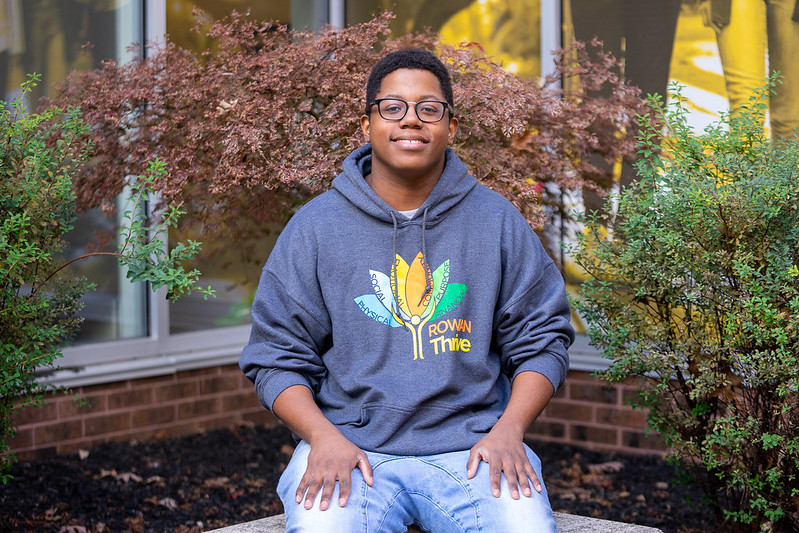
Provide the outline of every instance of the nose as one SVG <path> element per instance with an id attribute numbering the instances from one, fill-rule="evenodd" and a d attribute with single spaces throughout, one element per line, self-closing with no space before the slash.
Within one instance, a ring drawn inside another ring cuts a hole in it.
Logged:
<path id="1" fill-rule="evenodd" d="M 408 109 L 405 115 L 401 120 L 401 126 L 406 124 L 410 126 L 415 125 L 420 127 L 422 123 L 417 114 L 416 109 L 417 102 L 408 102 Z"/>

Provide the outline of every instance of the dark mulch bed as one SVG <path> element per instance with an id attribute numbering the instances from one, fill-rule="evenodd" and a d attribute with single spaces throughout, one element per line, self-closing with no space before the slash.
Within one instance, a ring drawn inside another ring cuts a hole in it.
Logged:
<path id="1" fill-rule="evenodd" d="M 232 430 L 219 430 L 177 439 L 130 443 L 107 443 L 94 448 L 83 458 L 77 453 L 16 465 L 12 472 L 15 477 L 7 486 L 0 485 L 0 531 L 17 532 L 200 532 L 283 512 L 274 490 L 280 473 L 288 461 L 294 444 L 286 428 L 243 427 Z M 718 530 L 710 511 L 687 504 L 685 498 L 701 498 L 699 490 L 677 483 L 678 470 L 656 457 L 599 453 L 553 443 L 529 443 L 542 459 L 545 479 L 555 511 L 652 526 L 669 533 L 698 533 Z"/>

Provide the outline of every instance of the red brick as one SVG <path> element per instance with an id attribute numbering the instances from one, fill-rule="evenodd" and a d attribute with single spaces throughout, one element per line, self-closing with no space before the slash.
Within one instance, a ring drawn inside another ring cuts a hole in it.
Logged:
<path id="1" fill-rule="evenodd" d="M 159 385 L 153 391 L 156 402 L 163 402 L 188 398 L 192 398 L 198 395 L 198 385 L 196 381 L 187 381 L 183 382 L 174 382 L 167 385 Z"/>
<path id="2" fill-rule="evenodd" d="M 196 400 L 182 403 L 178 405 L 178 418 L 182 420 L 189 418 L 200 417 L 214 414 L 220 412 L 220 402 L 218 398 L 210 398 L 206 399 Z"/>
<path id="3" fill-rule="evenodd" d="M 646 427 L 647 414 L 639 409 L 634 410 L 629 407 L 619 407 L 615 408 L 607 407 L 598 407 L 596 410 L 596 422 L 612 426 L 620 426 L 636 428 L 642 428 Z"/>
<path id="4" fill-rule="evenodd" d="M 82 425 L 80 421 L 71 421 L 69 422 L 57 422 L 34 428 L 34 441 L 37 447 L 45 444 L 56 443 L 60 441 L 71 440 L 82 437 Z"/>
<path id="5" fill-rule="evenodd" d="M 246 392 L 242 392 L 224 396 L 222 399 L 222 412 L 237 412 L 246 409 L 259 407 L 263 408 L 253 390 Z"/>
<path id="6" fill-rule="evenodd" d="M 14 450 L 28 448 L 33 446 L 33 429 L 17 429 L 14 437 L 6 441 L 11 450 Z"/>
<path id="7" fill-rule="evenodd" d="M 15 451 L 15 455 L 18 462 L 25 462 L 45 459 L 53 456 L 57 454 L 57 448 L 52 446 L 38 448 L 33 450 Z"/>
<path id="8" fill-rule="evenodd" d="M 244 389 L 253 389 L 253 383 L 246 377 L 247 376 L 240 371 L 238 373 L 240 377 L 240 387 Z"/>
<path id="9" fill-rule="evenodd" d="M 647 450 L 665 450 L 666 448 L 665 444 L 660 436 L 652 431 L 648 437 L 644 432 L 626 431 L 622 431 L 622 445 L 626 447 Z"/>
<path id="10" fill-rule="evenodd" d="M 225 417 L 206 419 L 198 422 L 199 427 L 205 431 L 209 431 L 218 429 L 223 428 L 229 428 L 234 421 L 232 417 L 226 416 Z"/>
<path id="11" fill-rule="evenodd" d="M 569 395 L 570 399 L 580 401 L 586 401 L 595 403 L 616 404 L 619 396 L 616 388 L 600 385 L 591 384 L 589 383 L 580 382 L 569 384 Z"/>
<path id="12" fill-rule="evenodd" d="M 175 409 L 173 406 L 163 406 L 159 406 L 146 408 L 133 411 L 131 417 L 132 427 L 138 427 L 162 424 L 172 422 L 176 420 Z"/>
<path id="13" fill-rule="evenodd" d="M 266 427 L 274 427 L 280 423 L 278 419 L 269 411 L 266 409 L 262 409 L 258 411 L 248 412 L 242 414 L 242 420 Z"/>
<path id="14" fill-rule="evenodd" d="M 56 402 L 50 401 L 42 407 L 36 407 L 29 405 L 24 408 L 14 411 L 13 420 L 14 425 L 18 427 L 27 425 L 55 420 L 58 418 Z"/>
<path id="15" fill-rule="evenodd" d="M 138 388 L 111 393 L 108 396 L 108 406 L 109 410 L 128 408 L 152 403 L 152 390 L 145 388 Z"/>
<path id="16" fill-rule="evenodd" d="M 87 415 L 94 412 L 104 411 L 106 408 L 106 395 L 98 395 L 82 396 L 76 401 L 73 397 L 63 398 L 58 401 L 57 407 L 58 417 L 63 418 Z"/>
<path id="17" fill-rule="evenodd" d="M 618 445 L 618 431 L 614 429 L 604 428 L 592 426 L 576 425 L 570 426 L 570 438 L 575 441 L 582 442 L 589 442 L 612 445 Z"/>
<path id="18" fill-rule="evenodd" d="M 545 414 L 548 419 L 556 419 L 570 421 L 575 421 L 592 422 L 594 414 L 594 407 L 587 405 L 558 400 L 554 400 L 549 403 L 545 410 Z"/>
<path id="19" fill-rule="evenodd" d="M 237 376 L 229 375 L 224 375 L 222 376 L 217 376 L 200 381 L 200 394 L 204 395 L 234 390 L 238 389 L 238 384 L 239 380 Z"/>
<path id="20" fill-rule="evenodd" d="M 201 426 L 193 420 L 192 422 L 171 424 L 165 427 L 158 428 L 157 430 L 149 430 L 149 431 L 136 434 L 136 437 L 142 440 L 155 439 L 175 438 L 197 433 L 201 431 Z"/>
<path id="21" fill-rule="evenodd" d="M 81 440 L 80 442 L 75 442 L 59 445 L 58 450 L 58 454 L 68 454 L 77 452 L 81 450 L 90 450 L 94 447 L 105 442 L 108 442 L 109 438 L 100 438 L 98 439 Z"/>
<path id="22" fill-rule="evenodd" d="M 118 413 L 89 417 L 85 418 L 85 432 L 87 436 L 95 436 L 107 433 L 115 433 L 130 429 L 131 423 L 131 418 L 130 413 L 126 412 Z"/>
<path id="23" fill-rule="evenodd" d="M 579 371 L 569 371 L 567 378 L 567 382 L 572 382 L 576 380 L 584 381 L 588 381 L 596 383 L 600 382 L 600 379 L 594 376 L 591 372 Z"/>
<path id="24" fill-rule="evenodd" d="M 530 426 L 525 434 L 525 438 L 535 439 L 543 437 L 552 438 L 564 438 L 566 433 L 566 428 L 565 424 L 557 422 L 537 420 Z"/>
<path id="25" fill-rule="evenodd" d="M 629 405 L 632 403 L 637 402 L 639 397 L 638 393 L 640 389 L 631 387 L 624 387 L 622 391 L 622 403 L 625 405 Z"/>

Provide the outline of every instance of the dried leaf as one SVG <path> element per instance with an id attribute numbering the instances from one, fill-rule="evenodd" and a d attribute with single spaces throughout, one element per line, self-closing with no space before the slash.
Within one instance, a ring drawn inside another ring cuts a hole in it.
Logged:
<path id="1" fill-rule="evenodd" d="M 611 473 L 618 472 L 624 468 L 624 464 L 619 461 L 604 462 L 606 463 L 588 465 L 587 468 L 590 472 L 594 474 L 607 473 Z"/>
<path id="2" fill-rule="evenodd" d="M 89 533 L 86 527 L 78 525 L 66 525 L 61 528 L 58 533 Z"/>
<path id="3" fill-rule="evenodd" d="M 203 482 L 203 487 L 208 488 L 224 488 L 229 484 L 230 480 L 228 477 L 218 477 L 214 478 L 208 479 Z"/>
<path id="4" fill-rule="evenodd" d="M 158 501 L 158 505 L 159 505 L 166 508 L 170 510 L 174 510 L 178 508 L 178 505 L 176 501 L 172 498 L 166 497 L 167 498 L 163 498 Z"/>
<path id="5" fill-rule="evenodd" d="M 117 480 L 126 483 L 132 481 L 138 483 L 142 483 L 142 478 L 136 474 L 131 472 L 127 472 L 119 474 L 114 478 Z"/>

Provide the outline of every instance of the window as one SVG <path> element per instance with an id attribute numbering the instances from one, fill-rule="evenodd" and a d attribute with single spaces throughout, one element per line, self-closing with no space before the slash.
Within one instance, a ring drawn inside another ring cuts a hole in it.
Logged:
<path id="1" fill-rule="evenodd" d="M 178 370 L 234 363 L 249 334 L 249 308 L 260 274 L 260 266 L 247 265 L 237 259 L 235 250 L 224 250 L 224 243 L 205 243 L 204 249 L 222 248 L 222 252 L 211 257 L 199 256 L 195 264 L 203 273 L 202 285 L 212 285 L 217 291 L 217 299 L 205 301 L 188 298 L 169 304 L 162 291 L 154 295 L 143 284 L 130 284 L 114 259 L 79 261 L 80 273 L 98 284 L 98 290 L 85 296 L 84 326 L 73 344 L 65 349 L 60 370 L 50 377 L 53 382 L 72 386 L 106 382 L 163 374 Z M 269 2 L 250 0 L 89 0 L 79 1 L 80 13 L 68 13 L 57 0 L 9 0 L 11 4 L 23 4 L 37 15 L 24 18 L 23 30 L 49 45 L 39 47 L 60 60 L 62 50 L 76 50 L 86 41 L 96 42 L 91 59 L 78 54 L 78 59 L 62 64 L 60 70 L 49 71 L 42 84 L 43 91 L 64 77 L 69 70 L 93 68 L 102 58 L 129 59 L 123 54 L 127 44 L 155 39 L 166 33 L 181 46 L 198 51 L 208 46 L 190 29 L 196 24 L 192 11 L 195 5 L 205 12 L 203 17 L 215 19 L 235 10 L 242 12 L 249 10 L 253 18 L 274 20 L 304 29 L 320 29 L 328 18 L 328 2 L 324 0 L 285 0 Z M 69 258 L 82 254 L 86 243 L 100 230 L 112 235 L 118 221 L 106 219 L 101 213 L 91 213 L 81 218 L 71 237 Z M 262 245 L 264 250 L 270 250 L 279 228 L 271 228 Z M 185 235 L 171 235 L 169 240 L 189 238 Z M 29 69 L 35 64 L 30 62 L 19 67 Z M 59 61 L 47 61 L 47 65 L 58 65 Z M 125 212 L 124 206 L 117 205 L 119 213 Z"/>
<path id="2" fill-rule="evenodd" d="M 700 127 L 727 105 L 724 75 L 713 30 L 703 24 L 702 9 L 706 2 L 684 2 L 680 0 L 636 2 L 617 0 L 280 0 L 265 2 L 253 0 L 81 0 L 69 11 L 61 0 L 0 0 L 0 83 L 10 98 L 26 71 L 37 70 L 43 74 L 42 92 L 72 69 L 92 68 L 103 56 L 125 59 L 125 48 L 129 42 L 151 40 L 166 33 L 183 46 L 199 51 L 207 45 L 189 30 L 194 24 L 191 6 L 196 5 L 213 19 L 235 10 L 250 11 L 253 18 L 278 20 L 299 29 L 319 30 L 328 20 L 335 25 L 360 23 L 383 9 L 395 10 L 394 31 L 399 33 L 428 27 L 440 33 L 446 42 L 477 41 L 507 69 L 532 78 L 551 70 L 550 50 L 561 47 L 561 30 L 564 42 L 598 36 L 625 59 L 626 76 L 648 90 L 665 91 L 665 83 L 672 78 L 688 84 L 697 112 L 692 119 Z M 129 284 L 115 262 L 90 261 L 81 266 L 89 278 L 100 283 L 98 291 L 86 296 L 86 327 L 74 346 L 66 348 L 61 370 L 52 380 L 69 385 L 100 383 L 235 362 L 249 334 L 249 307 L 262 265 L 244 265 L 230 250 L 214 256 L 197 258 L 197 266 L 204 274 L 203 284 L 213 284 L 220 297 L 209 302 L 188 299 L 169 304 L 163 295 Z M 72 240 L 73 255 L 99 229 L 111 229 L 117 223 L 93 212 L 82 218 Z M 574 369 L 589 370 L 606 366 L 582 335 L 571 350 Z M 269 250 L 279 227 L 263 239 L 263 250 Z M 80 46 L 90 40 L 95 46 L 87 51 Z M 658 31 L 663 39 L 653 39 L 651 31 Z M 207 248 L 225 243 L 205 243 Z M 576 194 L 575 204 L 585 200 Z"/>
<path id="3" fill-rule="evenodd" d="M 64 79 L 69 71 L 94 68 L 104 59 L 130 60 L 130 53 L 125 50 L 130 43 L 144 40 L 143 0 L 97 0 L 69 3 L 57 0 L 1 0 L 0 5 L 0 87 L 7 102 L 19 95 L 19 88 L 28 73 L 38 73 L 42 79 L 30 96 L 29 105 L 34 108 L 40 98 L 51 94 L 53 84 Z M 84 297 L 84 325 L 76 338 L 75 343 L 135 338 L 147 335 L 147 294 L 144 286 L 129 284 L 114 260 L 106 257 L 94 257 L 73 264 L 72 270 L 97 284 L 97 289 Z M 65 259 L 77 258 L 97 233 L 113 231 L 119 220 L 109 220 L 98 209 L 81 215 L 67 239 Z M 112 239 L 108 246 L 115 249 L 116 244 Z"/>

